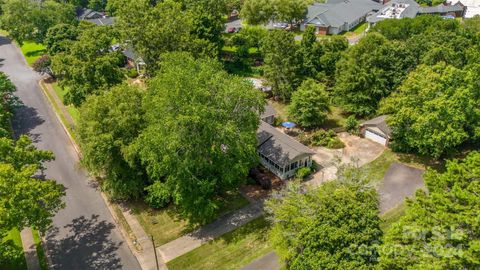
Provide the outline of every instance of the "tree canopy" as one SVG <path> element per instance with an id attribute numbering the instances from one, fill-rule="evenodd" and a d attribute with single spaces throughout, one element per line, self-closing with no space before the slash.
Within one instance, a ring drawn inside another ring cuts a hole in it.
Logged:
<path id="1" fill-rule="evenodd" d="M 8 31 L 11 37 L 21 44 L 25 41 L 30 40 L 41 43 L 43 42 L 49 28 L 57 24 L 64 23 L 70 24 L 75 22 L 75 13 L 74 6 L 49 0 L 45 1 L 19 0 L 5 0 L 0 9 L 4 12 L 0 18 L 0 27 L 3 29 Z"/>
<path id="2" fill-rule="evenodd" d="M 66 52 L 62 52 L 57 54 L 52 57 L 52 70 L 60 79 L 60 85 L 68 90 L 63 101 L 67 104 L 72 104 L 76 106 L 80 106 L 88 95 L 93 93 L 97 93 L 121 82 L 123 78 L 120 68 L 124 63 L 124 58 L 120 51 L 111 51 L 111 43 L 114 37 L 111 28 L 105 26 L 100 28 L 96 26 L 83 30 L 77 40 L 71 43 Z"/>
<path id="3" fill-rule="evenodd" d="M 408 201 L 405 215 L 387 231 L 381 251 L 380 264 L 383 269 L 476 269 L 480 267 L 480 251 L 479 247 L 480 237 L 478 213 L 480 212 L 480 185 L 478 180 L 480 176 L 480 153 L 472 152 L 463 160 L 455 160 L 447 162 L 445 172 L 438 172 L 431 169 L 425 173 L 424 180 L 428 188 L 428 193 L 422 190 L 417 191 L 415 199 Z"/>
<path id="4" fill-rule="evenodd" d="M 283 21 L 291 23 L 295 23 L 300 21 L 304 18 L 308 5 L 310 1 L 306 0 L 245 0 L 242 6 L 241 13 L 242 17 L 250 24 L 261 24 L 269 22 L 270 20 Z"/>
<path id="5" fill-rule="evenodd" d="M 273 93 L 285 101 L 290 99 L 291 95 L 301 82 L 300 74 L 301 66 L 298 50 L 298 47 L 295 42 L 293 34 L 289 32 L 278 30 L 274 30 L 269 32 L 263 43 L 262 50 L 264 57 L 264 75 L 270 85 L 271 85 Z"/>
<path id="6" fill-rule="evenodd" d="M 324 85 L 318 83 L 312 79 L 306 79 L 301 85 L 292 95 L 291 102 L 288 108 L 288 112 L 289 118 L 302 126 L 302 127 L 311 128 L 321 125 L 325 120 L 329 111 L 329 98 Z"/>
<path id="7" fill-rule="evenodd" d="M 12 94 L 16 91 L 16 89 L 12 82 L 8 79 L 7 75 L 0 71 L 0 95 L 2 98 L 0 102 L 0 137 L 6 137 L 10 136 L 11 132 L 10 123 L 13 108 L 17 101 L 16 97 Z"/>
<path id="8" fill-rule="evenodd" d="M 297 184 L 289 184 L 286 190 L 274 195 L 267 203 L 267 210 L 273 223 L 270 238 L 278 254 L 286 261 L 287 269 L 374 269 L 378 258 L 377 247 L 381 240 L 380 219 L 378 215 L 378 200 L 376 191 L 371 187 L 366 186 L 358 173 L 358 169 L 353 169 L 357 172 L 348 172 L 339 180 L 325 183 L 316 189 L 306 191 Z"/>
<path id="9" fill-rule="evenodd" d="M 479 123 L 480 117 L 479 103 L 480 97 L 476 88 L 479 82 L 475 73 L 477 69 L 464 71 L 442 63 L 432 66 L 421 65 L 409 75 L 396 92 L 382 102 L 381 112 L 391 114 L 387 121 L 392 128 L 392 145 L 395 149 L 403 151 L 414 151 L 424 155 L 438 157 L 467 141 L 471 141 L 478 138 L 480 129 Z"/>

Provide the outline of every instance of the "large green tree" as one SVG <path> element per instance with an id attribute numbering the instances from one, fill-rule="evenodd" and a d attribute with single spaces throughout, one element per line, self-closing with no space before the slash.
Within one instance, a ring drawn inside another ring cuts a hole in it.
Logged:
<path id="1" fill-rule="evenodd" d="M 478 139 L 480 132 L 480 94 L 478 90 L 479 81 L 477 75 L 478 69 L 464 71 L 442 63 L 432 66 L 421 65 L 409 75 L 399 88 L 397 92 L 382 102 L 381 112 L 389 114 L 388 122 L 392 129 L 392 148 L 403 151 L 413 151 L 423 155 L 439 157 L 446 152 L 453 150 L 462 143 Z"/>
<path id="2" fill-rule="evenodd" d="M 12 82 L 8 79 L 7 75 L 0 71 L 0 97 L 2 97 L 0 100 L 0 137 L 8 137 L 11 133 L 11 129 L 10 124 L 12 113 L 13 108 L 17 102 L 17 98 L 13 94 L 16 90 L 16 89 Z"/>
<path id="3" fill-rule="evenodd" d="M 51 1 L 14 0 L 5 0 L 1 7 L 3 13 L 0 19 L 0 27 L 9 32 L 9 35 L 21 44 L 27 40 L 31 40 L 42 43 L 43 42 L 49 28 L 60 23 L 75 23 L 75 13 L 73 5 Z"/>
<path id="4" fill-rule="evenodd" d="M 142 172 L 142 167 L 133 160 L 129 159 L 128 147 L 137 137 L 144 125 L 143 118 L 142 100 L 143 92 L 134 86 L 120 85 L 97 96 L 93 95 L 88 98 L 81 108 L 77 132 L 83 156 L 82 162 L 93 174 L 103 178 L 102 186 L 113 198 L 118 199 L 139 198 L 145 185 L 146 176 Z"/>
<path id="5" fill-rule="evenodd" d="M 159 2 L 155 5 L 152 5 L 150 0 L 129 1 L 127 0 L 118 0 L 116 15 L 118 16 L 116 24 L 123 40 L 129 43 L 144 60 L 150 73 L 154 73 L 158 68 L 161 59 L 160 57 L 163 53 L 175 51 L 185 50 L 190 46 L 197 45 L 199 41 L 192 44 L 190 35 L 193 29 L 192 13 L 182 8 L 182 3 L 171 0 Z M 215 24 L 212 32 L 206 31 L 200 27 L 197 30 L 199 35 L 208 37 L 217 30 Z"/>
<path id="6" fill-rule="evenodd" d="M 219 63 L 213 60 L 197 60 L 185 53 L 171 53 L 163 56 L 159 75 L 150 81 L 143 107 L 145 111 L 146 127 L 132 147 L 144 166 L 150 179 L 158 183 L 149 192 L 156 192 L 155 187 L 167 191 L 186 216 L 195 221 L 204 221 L 213 216 L 218 208 L 217 194 L 236 187 L 245 179 L 250 167 L 256 163 L 256 133 L 259 122 L 258 112 L 263 109 L 264 101 L 260 92 L 254 90 L 251 85 L 240 78 L 228 75 Z"/>
<path id="7" fill-rule="evenodd" d="M 72 42 L 76 40 L 79 34 L 80 30 L 76 25 L 68 24 L 58 24 L 48 29 L 44 42 L 44 44 L 49 55 L 54 55 L 61 52 L 66 52 L 69 48 L 71 46 Z"/>
<path id="8" fill-rule="evenodd" d="M 360 174 L 358 169 L 348 168 L 349 172 L 339 180 L 322 184 L 319 188 L 311 190 L 305 190 L 298 184 L 289 184 L 286 189 L 272 197 L 267 203 L 267 210 L 273 225 L 270 235 L 270 239 L 280 257 L 285 261 L 288 269 L 374 269 L 378 258 L 377 247 L 381 240 L 382 232 L 379 227 L 380 223 L 377 194 L 375 190 L 364 183 L 364 177 Z"/>
<path id="9" fill-rule="evenodd" d="M 291 23 L 297 23 L 304 19 L 304 17 L 307 11 L 307 6 L 312 1 L 304 0 L 245 0 L 242 6 L 241 15 L 249 24 L 261 24 L 269 22 L 270 20 L 281 21 L 285 21 Z"/>
<path id="10" fill-rule="evenodd" d="M 329 98 L 324 85 L 321 84 L 312 79 L 306 79 L 297 90 L 293 93 L 290 104 L 288 107 L 288 112 L 289 118 L 304 127 L 311 128 L 321 125 L 325 120 L 329 111 Z"/>
<path id="11" fill-rule="evenodd" d="M 60 85 L 66 88 L 68 91 L 64 99 L 65 103 L 80 106 L 88 95 L 93 93 L 97 93 L 121 82 L 123 77 L 120 67 L 124 64 L 123 55 L 117 51 L 111 51 L 111 42 L 114 37 L 111 28 L 107 27 L 93 27 L 85 30 L 80 34 L 77 41 L 72 42 L 67 51 L 58 54 L 52 57 L 52 70 L 60 79 Z"/>
<path id="12" fill-rule="evenodd" d="M 380 264 L 383 269 L 480 269 L 480 220 L 478 216 L 480 205 L 480 153 L 476 152 L 470 154 L 463 160 L 455 160 L 447 162 L 445 172 L 438 172 L 431 169 L 426 172 L 424 178 L 429 192 L 418 190 L 415 199 L 408 201 L 406 212 L 404 216 L 387 231 L 381 251 Z"/>
<path id="13" fill-rule="evenodd" d="M 262 47 L 262 51 L 264 55 L 264 75 L 270 85 L 271 85 L 273 93 L 278 97 L 285 101 L 290 99 L 291 95 L 301 82 L 301 58 L 299 54 L 299 49 L 295 42 L 293 34 L 285 31 L 278 30 L 274 30 L 269 33 L 265 39 Z"/>
<path id="14" fill-rule="evenodd" d="M 368 116 L 375 113 L 381 99 L 389 95 L 403 80 L 415 63 L 404 44 L 399 42 L 391 42 L 381 35 L 377 33 L 372 33 L 362 38 L 358 44 L 349 48 L 337 64 L 336 77 L 336 83 L 334 87 L 335 95 L 342 106 L 347 112 L 354 113 L 361 116 Z"/>

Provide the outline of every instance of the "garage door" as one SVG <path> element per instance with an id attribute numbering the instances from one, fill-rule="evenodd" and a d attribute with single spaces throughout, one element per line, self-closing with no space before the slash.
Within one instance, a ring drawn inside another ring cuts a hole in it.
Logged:
<path id="1" fill-rule="evenodd" d="M 366 130 L 365 134 L 365 138 L 367 138 L 373 141 L 383 145 L 385 146 L 387 141 L 387 139 L 376 134 L 370 131 Z"/>

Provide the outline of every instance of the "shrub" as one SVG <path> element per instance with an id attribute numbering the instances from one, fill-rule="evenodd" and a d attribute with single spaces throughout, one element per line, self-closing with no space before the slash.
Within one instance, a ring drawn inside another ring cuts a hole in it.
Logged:
<path id="1" fill-rule="evenodd" d="M 37 60 L 32 63 L 32 67 L 34 71 L 41 73 L 49 73 L 49 68 L 51 64 L 51 60 L 49 56 L 48 55 L 44 55 L 40 57 Z"/>
<path id="2" fill-rule="evenodd" d="M 145 188 L 147 192 L 147 194 L 145 198 L 145 202 L 151 207 L 156 209 L 165 207 L 169 204 L 171 200 L 171 196 L 170 192 L 165 184 L 161 182 L 156 181 L 155 183 Z"/>
<path id="3" fill-rule="evenodd" d="M 350 115 L 346 120 L 345 127 L 346 130 L 351 134 L 358 134 L 358 121 L 354 115 Z"/>
<path id="4" fill-rule="evenodd" d="M 139 75 L 137 70 L 134 68 L 129 68 L 128 70 L 127 68 L 126 75 L 130 78 L 135 78 L 139 76 L 137 75 Z"/>
<path id="5" fill-rule="evenodd" d="M 310 139 L 310 143 L 314 146 L 323 146 L 328 148 L 337 149 L 342 148 L 345 146 L 342 141 L 338 138 L 333 130 L 330 130 L 326 131 L 322 129 L 319 129 L 312 135 Z"/>
<path id="6" fill-rule="evenodd" d="M 295 175 L 297 179 L 301 179 L 302 180 L 306 178 L 307 176 L 311 174 L 312 170 L 310 167 L 302 167 L 297 170 Z"/>

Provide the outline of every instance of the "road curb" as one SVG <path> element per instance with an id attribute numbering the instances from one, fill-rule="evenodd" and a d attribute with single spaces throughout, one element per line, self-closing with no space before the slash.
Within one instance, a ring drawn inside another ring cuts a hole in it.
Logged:
<path id="1" fill-rule="evenodd" d="M 116 228 L 117 227 L 132 253 L 142 269 L 147 270 L 140 262 L 139 253 L 130 239 L 129 235 L 124 228 L 120 224 L 119 219 L 116 214 L 114 209 L 106 195 L 100 190 L 100 194 L 106 205 L 115 223 Z M 38 82 L 40 88 L 48 101 L 53 108 L 52 108 L 55 115 L 60 124 L 67 135 L 79 159 L 81 159 L 82 155 L 80 149 L 75 140 L 71 134 L 68 128 L 63 121 L 56 108 L 56 104 L 54 100 L 50 96 L 47 89 L 45 83 L 43 79 Z M 49 267 L 53 266 L 52 265 L 50 259 L 48 259 Z M 42 243 L 46 240 L 42 237 Z"/>

